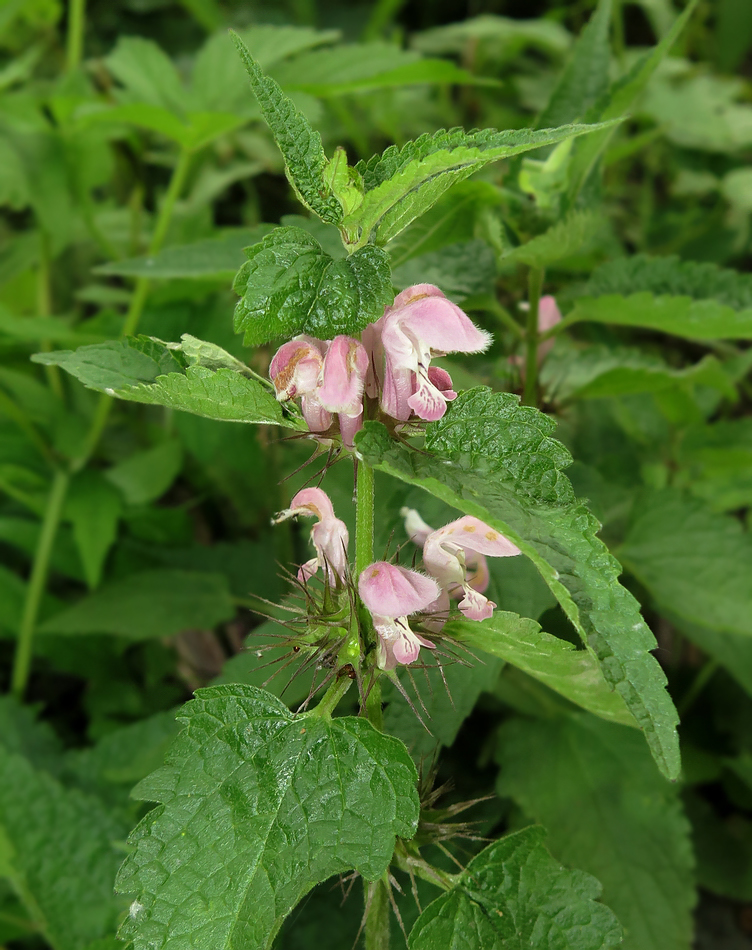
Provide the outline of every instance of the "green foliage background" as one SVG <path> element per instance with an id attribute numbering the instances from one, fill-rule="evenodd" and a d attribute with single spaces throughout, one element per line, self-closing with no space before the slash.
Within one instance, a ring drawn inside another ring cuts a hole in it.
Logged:
<path id="1" fill-rule="evenodd" d="M 394 687 L 386 693 L 385 730 L 403 741 L 425 778 L 434 755 L 438 784 L 452 781 L 428 817 L 441 825 L 458 802 L 476 799 L 464 836 L 424 848 L 446 886 L 410 881 L 411 855 L 397 851 L 395 900 L 412 950 L 459 945 L 472 931 L 478 947 L 615 947 L 631 950 L 738 950 L 752 945 L 752 418 L 752 8 L 742 0 L 699 0 L 685 25 L 671 0 L 582 2 L 251 0 L 2 0 L 0 17 L 0 677 L 0 931 L 7 950 L 114 950 L 120 936 L 166 941 L 158 926 L 138 937 L 143 906 L 112 891 L 129 833 L 164 835 L 169 858 L 128 860 L 118 883 L 160 905 L 192 899 L 192 874 L 218 880 L 215 931 L 191 931 L 198 912 L 188 901 L 179 922 L 195 946 L 352 947 L 363 911 L 357 889 L 344 900 L 352 868 L 374 881 L 387 869 L 394 835 L 410 838 L 416 826 L 415 766 L 398 742 L 357 719 L 354 698 L 301 739 L 290 713 L 307 697 L 312 677 L 266 665 L 283 653 L 273 608 L 289 591 L 284 569 L 309 557 L 305 529 L 270 519 L 316 471 L 298 412 L 281 408 L 261 382 L 278 340 L 294 332 L 357 332 L 391 301 L 391 288 L 433 281 L 496 337 L 484 356 L 444 361 L 464 395 L 426 434 L 427 455 L 413 455 L 370 422 L 357 447 L 377 470 L 377 555 L 404 537 L 399 508 L 412 505 L 435 526 L 462 510 L 499 525 L 528 556 L 493 562 L 491 595 L 500 608 L 487 628 L 455 621 L 451 634 L 484 659 L 444 670 L 450 696 L 435 669 L 401 683 L 430 727 L 429 734 Z M 263 799 L 263 773 L 312 755 L 317 774 L 300 767 L 268 812 L 271 829 L 243 828 L 237 868 L 189 843 L 220 839 L 229 818 L 200 761 L 237 767 L 237 800 Z M 529 269 L 545 269 L 544 292 L 555 294 L 565 318 L 540 369 L 539 414 L 518 407 Z M 352 467 L 343 462 L 327 472 L 325 486 L 352 532 Z M 326 850 L 332 822 L 346 835 L 354 812 L 380 847 Z M 363 778 L 333 806 L 321 788 L 339 788 L 330 763 L 340 754 Z M 327 162 L 340 145 L 367 188 L 362 204 Z M 278 760 L 243 742 L 237 711 L 264 724 Z M 265 874 L 278 905 L 250 903 L 237 878 Z M 393 786 L 359 812 L 387 757 Z M 227 27 L 235 28 L 249 48 L 254 93 Z M 682 722 L 679 767 L 663 674 Z M 305 256 L 305 280 L 297 270 L 280 298 L 277 273 Z M 541 130 L 575 123 L 599 126 L 588 134 Z M 294 803 L 328 810 L 301 824 Z M 19 665 L 17 645 L 33 629 L 32 653 Z M 161 887 L 162 860 L 184 868 Z M 304 874 L 289 855 L 315 853 Z M 518 896 L 552 894 L 545 909 Z M 356 251 L 346 258 L 337 227 Z"/>

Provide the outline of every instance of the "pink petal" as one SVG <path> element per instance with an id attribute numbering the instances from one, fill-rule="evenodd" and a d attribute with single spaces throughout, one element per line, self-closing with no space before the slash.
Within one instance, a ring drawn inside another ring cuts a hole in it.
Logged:
<path id="1" fill-rule="evenodd" d="M 326 492 L 319 488 L 309 487 L 301 490 L 293 497 L 288 510 L 290 516 L 301 515 L 305 516 L 312 515 L 321 521 L 335 518 L 332 502 Z"/>
<path id="2" fill-rule="evenodd" d="M 521 553 L 520 549 L 495 529 L 473 516 L 464 516 L 439 529 L 428 539 L 434 543 L 451 539 L 454 543 L 466 550 L 494 557 L 516 556 Z"/>
<path id="3" fill-rule="evenodd" d="M 487 349 L 491 341 L 491 335 L 478 328 L 462 310 L 442 295 L 433 294 L 412 297 L 399 314 L 399 321 L 406 332 L 425 343 L 433 351 L 447 353 L 456 352 L 477 353 Z"/>
<path id="4" fill-rule="evenodd" d="M 290 341 L 279 348 L 272 360 L 269 369 L 270 378 L 274 384 L 278 400 L 283 401 L 314 392 L 318 384 L 318 380 L 322 365 L 324 346 L 322 342 L 310 337 L 302 336 Z"/>
<path id="5" fill-rule="evenodd" d="M 432 385 L 441 392 L 445 400 L 450 401 L 454 400 L 458 395 L 452 388 L 453 383 L 450 375 L 444 368 L 431 366 L 427 372 L 428 378 Z"/>
<path id="6" fill-rule="evenodd" d="M 385 363 L 385 373 L 381 401 L 381 406 L 386 414 L 399 421 L 407 421 L 413 412 L 408 402 L 415 390 L 416 373 L 409 369 L 395 368 L 388 357 Z"/>
<path id="7" fill-rule="evenodd" d="M 542 333 L 552 328 L 562 320 L 562 316 L 557 304 L 556 299 L 550 295 L 540 297 L 538 315 L 538 330 Z"/>
<path id="8" fill-rule="evenodd" d="M 301 401 L 301 407 L 302 413 L 310 432 L 325 432 L 332 426 L 332 414 L 323 408 L 315 395 L 304 395 Z"/>
<path id="9" fill-rule="evenodd" d="M 417 510 L 405 507 L 400 509 L 400 516 L 404 519 L 406 532 L 411 541 L 418 546 L 422 547 L 428 537 L 434 530 L 423 521 Z"/>
<path id="10" fill-rule="evenodd" d="M 382 384 L 384 372 L 384 351 L 381 336 L 383 317 L 379 320 L 366 326 L 361 334 L 361 340 L 367 354 L 369 363 L 366 375 L 364 391 L 369 398 L 377 398 Z"/>
<path id="11" fill-rule="evenodd" d="M 361 573 L 359 580 L 359 592 L 363 602 L 372 614 L 394 618 L 408 615 L 424 608 L 439 596 L 440 589 L 434 580 L 419 573 L 381 560 L 370 565 Z"/>
<path id="12" fill-rule="evenodd" d="M 331 586 L 336 587 L 346 579 L 348 565 L 347 556 L 347 550 L 349 542 L 349 533 L 345 523 L 335 517 L 322 519 L 311 531 L 311 538 L 318 553 L 318 561 L 326 567 L 329 582 Z"/>
<path id="13" fill-rule="evenodd" d="M 362 398 L 365 379 L 369 363 L 368 355 L 362 344 L 354 338 L 342 335 L 334 338 L 330 344 L 323 362 L 320 385 L 316 393 L 318 400 L 324 408 L 332 412 L 338 412 L 356 416 L 362 411 Z"/>
<path id="14" fill-rule="evenodd" d="M 466 587 L 464 591 L 465 596 L 458 606 L 460 610 L 467 619 L 481 621 L 491 617 L 494 609 L 497 605 L 492 601 L 488 600 L 485 596 L 469 587 Z"/>
<path id="15" fill-rule="evenodd" d="M 344 444 L 349 447 L 353 447 L 355 434 L 363 428 L 363 410 L 356 416 L 350 416 L 343 413 L 339 413 L 338 418 L 341 436 Z"/>
<path id="16" fill-rule="evenodd" d="M 426 421 L 436 421 L 443 417 L 446 411 L 447 405 L 445 394 L 430 383 L 429 378 L 417 373 L 417 391 L 407 399 L 407 404 L 418 417 Z"/>

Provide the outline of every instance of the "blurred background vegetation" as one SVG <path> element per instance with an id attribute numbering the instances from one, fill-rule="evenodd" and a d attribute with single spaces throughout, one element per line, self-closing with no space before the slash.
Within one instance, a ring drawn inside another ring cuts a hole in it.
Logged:
<path id="1" fill-rule="evenodd" d="M 305 442 L 280 442 L 280 433 L 109 400 L 28 357 L 40 349 L 73 348 L 135 331 L 170 341 L 186 332 L 218 344 L 265 375 L 271 350 L 245 351 L 232 329 L 232 279 L 247 247 L 279 221 L 308 227 L 332 253 L 342 253 L 328 228 L 302 216 L 226 31 L 238 28 L 259 61 L 321 132 L 327 153 L 344 144 L 352 161 L 442 127 L 526 128 L 541 114 L 594 5 L 590 0 L 380 0 L 376 2 L 205 0 L 0 0 L 0 678 L 10 689 L 19 630 L 33 631 L 33 659 L 23 691 L 42 723 L 9 701 L 0 706 L 0 742 L 32 763 L 29 789 L 45 775 L 103 801 L 88 815 L 122 839 L 140 810 L 128 797 L 130 786 L 158 764 L 176 728 L 171 711 L 198 686 L 214 681 L 266 682 L 256 654 L 263 597 L 278 602 L 287 590 L 281 566 L 307 559 L 305 533 L 293 525 L 270 526 L 271 517 L 317 469 L 294 473 L 312 451 Z M 559 435 L 573 451 L 572 481 L 604 524 L 603 537 L 627 565 L 626 581 L 642 602 L 685 724 L 683 803 L 692 824 L 701 896 L 696 945 L 701 950 L 736 950 L 752 946 L 752 643 L 747 635 L 752 609 L 749 545 L 736 554 L 752 502 L 751 350 L 593 324 L 559 340 L 543 370 L 544 408 L 560 417 Z M 689 25 L 608 147 L 601 182 L 588 195 L 580 244 L 548 269 L 546 287 L 566 312 L 579 294 L 641 289 L 640 254 L 707 264 L 676 285 L 677 266 L 652 274 L 650 290 L 752 307 L 752 280 L 741 276 L 752 262 L 752 3 L 748 0 L 701 0 Z M 461 387 L 479 383 L 520 391 L 511 356 L 520 346 L 507 317 L 526 296 L 525 274 L 503 257 L 556 219 L 555 163 L 542 172 L 545 155 L 495 165 L 461 186 L 389 247 L 398 285 L 435 281 L 497 336 L 489 354 L 451 367 Z M 492 665 L 455 686 L 458 709 L 431 693 L 437 734 L 446 747 L 440 773 L 455 776 L 457 797 L 474 797 L 494 790 L 496 729 L 511 717 L 553 718 L 561 701 L 524 676 Z M 0 942 L 12 947 L 109 948 L 108 929 L 118 914 L 106 870 L 72 925 L 51 937 L 0 880 Z M 612 25 L 613 78 L 668 32 L 680 10 L 669 0 L 614 1 Z M 537 618 L 547 631 L 572 640 L 566 620 L 540 581 L 523 565 L 503 566 L 491 591 L 500 606 Z M 680 563 L 687 550 L 745 568 L 725 603 L 734 620 L 714 625 L 716 590 L 693 589 L 692 566 Z M 297 949 L 329 934 L 338 897 L 327 890 L 297 914 L 279 945 Z M 386 482 L 379 487 L 378 546 L 400 529 L 399 506 L 417 503 L 428 521 L 440 519 L 437 505 Z M 595 375 L 628 362 L 670 381 L 654 390 L 585 392 Z M 519 795 L 511 790 L 480 810 L 485 832 L 523 822 Z M 349 520 L 352 469 L 340 464 L 326 475 L 339 516 Z M 680 374 L 710 355 L 723 363 L 725 376 L 705 375 L 693 389 Z M 335 913 L 349 947 L 361 914 L 356 900 Z M 406 739 L 421 743 L 420 726 L 393 708 L 391 726 Z M 670 490 L 670 503 L 634 508 L 644 492 Z M 612 260 L 626 265 L 594 289 L 594 269 Z M 50 518 L 59 466 L 74 470 Z M 310 680 L 300 677 L 284 696 L 293 704 L 305 697 Z M 687 934 L 675 933 L 655 950 L 689 947 Z M 279 692 L 288 680 L 284 672 L 267 687 Z M 548 115 L 551 126 L 575 117 Z"/>

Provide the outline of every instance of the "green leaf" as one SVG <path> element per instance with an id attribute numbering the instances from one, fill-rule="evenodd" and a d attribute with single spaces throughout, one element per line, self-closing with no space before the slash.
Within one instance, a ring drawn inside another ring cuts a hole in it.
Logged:
<path id="1" fill-rule="evenodd" d="M 708 355 L 698 363 L 683 369 L 673 369 L 659 357 L 637 349 L 594 344 L 581 349 L 570 345 L 562 338 L 547 358 L 541 373 L 541 382 L 549 397 L 561 401 L 596 398 L 672 389 L 682 384 L 699 384 L 716 388 L 733 400 L 736 396 L 736 390 L 718 359 Z"/>
<path id="2" fill-rule="evenodd" d="M 648 589 L 659 605 L 690 622 L 719 631 L 752 636 L 752 540 L 737 518 L 714 513 L 701 500 L 690 498 L 675 490 L 645 492 L 635 503 L 629 529 L 619 552 L 626 566 Z"/>
<path id="3" fill-rule="evenodd" d="M 546 832 L 541 827 L 529 827 L 494 842 L 471 860 L 452 889 L 429 905 L 417 920 L 408 940 L 409 950 L 434 950 L 439 947 L 473 950 L 544 950 L 604 950 L 621 944 L 621 927 L 609 908 L 597 902 L 601 889 L 599 881 L 579 870 L 566 870 L 552 858 L 544 846 Z"/>
<path id="4" fill-rule="evenodd" d="M 219 237 L 164 249 L 154 256 L 139 257 L 113 262 L 94 268 L 93 273 L 112 276 L 148 277 L 152 279 L 204 279 L 231 280 L 245 259 L 244 248 L 260 240 L 273 228 L 269 225 L 260 225 L 249 229 L 228 229 Z"/>
<path id="5" fill-rule="evenodd" d="M 362 175 L 366 193 L 361 205 L 343 219 L 342 227 L 357 235 L 361 244 L 370 240 L 382 245 L 391 240 L 413 220 L 425 212 L 453 185 L 464 180 L 486 164 L 540 147 L 592 132 L 597 126 L 583 125 L 567 125 L 560 128 L 535 131 L 527 129 L 499 131 L 489 129 L 467 133 L 463 129 L 442 130 L 432 135 L 427 134 L 401 147 L 391 146 L 384 153 L 356 166 Z"/>
<path id="6" fill-rule="evenodd" d="M 552 226 L 544 233 L 517 247 L 511 248 L 501 257 L 503 262 L 511 261 L 533 267 L 544 268 L 554 263 L 571 256 L 580 251 L 583 246 L 593 238 L 602 222 L 600 215 L 588 210 L 573 212 Z"/>
<path id="7" fill-rule="evenodd" d="M 713 263 L 681 260 L 678 256 L 656 257 L 639 254 L 606 262 L 594 270 L 586 286 L 586 295 L 594 297 L 617 294 L 626 296 L 634 293 L 647 291 L 657 296 L 685 296 L 697 300 L 714 300 L 719 304 L 737 310 L 752 309 L 752 276 L 729 268 L 722 268 Z"/>
<path id="8" fill-rule="evenodd" d="M 303 333 L 330 340 L 336 334 L 355 334 L 382 315 L 384 307 L 392 302 L 393 296 L 388 259 L 385 251 L 369 245 L 340 260 L 330 257 L 313 236 L 297 227 L 280 227 L 246 251 L 248 260 L 239 271 L 235 283 L 235 290 L 241 297 L 235 311 L 235 331 L 244 331 L 245 345 L 257 345 L 281 337 L 290 337 Z"/>
<path id="9" fill-rule="evenodd" d="M 752 339 L 752 308 L 736 311 L 712 299 L 694 300 L 686 296 L 655 296 L 648 292 L 639 292 L 626 297 L 615 295 L 579 298 L 574 308 L 566 317 L 567 324 L 586 321 L 646 328 L 690 339 L 702 340 L 723 339 Z"/>
<path id="10" fill-rule="evenodd" d="M 167 637 L 187 629 L 210 628 L 235 616 L 235 609 L 224 575 L 173 570 L 154 570 L 131 575 L 104 585 L 95 592 L 81 599 L 40 625 L 40 633 L 62 635 L 107 634 L 119 635 L 134 640 Z"/>
<path id="11" fill-rule="evenodd" d="M 343 216 L 342 206 L 336 197 L 330 193 L 325 174 L 329 163 L 324 152 L 319 133 L 313 130 L 305 118 L 274 80 L 264 75 L 261 69 L 240 37 L 234 32 L 233 38 L 243 61 L 253 89 L 267 123 L 284 158 L 287 176 L 300 200 L 325 221 L 339 225 Z"/>
<path id="12" fill-rule="evenodd" d="M 633 103 L 644 90 L 655 71 L 678 39 L 697 5 L 698 0 L 691 0 L 670 29 L 657 45 L 638 60 L 627 73 L 614 83 L 609 91 L 588 112 L 584 118 L 589 122 L 604 122 L 622 117 L 629 111 Z M 570 174 L 570 201 L 574 202 L 581 191 L 591 172 L 608 145 L 615 129 L 614 125 L 596 133 L 579 143 L 575 143 Z"/>
<path id="13" fill-rule="evenodd" d="M 494 253 L 484 241 L 474 240 L 455 244 L 413 258 L 392 272 L 392 281 L 399 290 L 418 283 L 432 283 L 441 286 L 443 294 L 459 304 L 470 297 L 493 294 L 496 276 L 496 263 Z"/>
<path id="14" fill-rule="evenodd" d="M 79 348 L 75 351 L 61 351 L 34 354 L 31 360 L 48 365 L 60 365 L 87 386 L 124 400 L 164 406 L 219 420 L 247 423 L 276 424 L 298 429 L 305 426 L 297 415 L 283 410 L 270 390 L 252 377 L 248 367 L 217 346 L 184 334 L 181 344 L 169 344 L 144 336 Z"/>
<path id="15" fill-rule="evenodd" d="M 87 583 L 90 588 L 96 588 L 100 581 L 105 559 L 117 535 L 117 528 L 122 509 L 121 494 L 100 473 L 93 470 L 85 470 L 75 477 L 70 488 L 65 511 L 73 526 L 73 534 L 80 557 Z"/>
<path id="16" fill-rule="evenodd" d="M 119 39 L 115 48 L 106 59 L 107 67 L 124 88 L 120 93 L 121 101 L 145 103 L 164 108 L 179 115 L 184 111 L 186 96 L 180 77 L 171 60 L 156 43 L 140 37 L 126 36 Z"/>
<path id="17" fill-rule="evenodd" d="M 382 42 L 337 45 L 334 49 L 310 51 L 273 69 L 274 76 L 283 88 L 290 90 L 300 90 L 316 96 L 326 97 L 422 83 L 450 83 L 495 85 L 496 81 L 474 75 L 446 60 L 422 60 L 419 53 L 403 49 L 396 45 Z"/>
<path id="18" fill-rule="evenodd" d="M 276 697 L 250 686 L 219 686 L 200 690 L 182 712 L 186 726 L 168 754 L 165 766 L 137 787 L 137 797 L 163 803 L 144 818 L 131 837 L 134 850 L 118 873 L 117 890 L 136 897 L 120 935 L 134 939 L 135 950 L 170 950 L 190 944 L 197 947 L 239 946 L 268 949 L 282 922 L 315 883 L 354 868 L 368 880 L 378 879 L 389 865 L 397 835 L 410 839 L 416 830 L 419 809 L 415 769 L 402 743 L 377 731 L 364 719 L 351 717 L 328 720 L 314 715 L 294 716 Z"/>
<path id="19" fill-rule="evenodd" d="M 559 126 L 582 118 L 608 88 L 610 59 L 609 32 L 611 16 L 611 0 L 601 0 L 574 46 L 571 58 L 565 67 L 546 107 L 539 117 L 536 124 L 538 128 Z"/>
<path id="20" fill-rule="evenodd" d="M 11 753 L 0 744 L 0 773 L 3 777 L 0 787 L 0 876 L 7 878 L 48 944 L 55 950 L 80 950 L 89 943 L 112 932 L 123 909 L 123 902 L 112 897 L 112 884 L 122 853 L 117 843 L 125 834 L 125 827 L 107 811 L 98 799 L 66 788 L 47 773 L 35 770 L 24 757 Z"/>
<path id="21" fill-rule="evenodd" d="M 501 727 L 497 754 L 501 767 L 498 787 L 500 794 L 514 798 L 528 816 L 549 828 L 549 846 L 556 859 L 596 875 L 603 885 L 603 900 L 614 910 L 625 929 L 624 950 L 687 950 L 692 938 L 692 909 L 695 902 L 689 827 L 678 799 L 678 788 L 661 778 L 636 733 L 583 714 L 543 722 L 516 720 Z"/>
<path id="22" fill-rule="evenodd" d="M 413 258 L 433 252 L 459 242 L 470 242 L 475 236 L 476 221 L 484 209 L 496 207 L 500 201 L 499 191 L 490 183 L 481 181 L 466 181 L 454 187 L 430 209 L 389 243 L 388 250 L 393 269 L 399 268 Z"/>
<path id="23" fill-rule="evenodd" d="M 443 632 L 447 636 L 458 640 L 475 650 L 485 651 L 515 666 L 581 707 L 607 720 L 634 727 L 638 724 L 627 708 L 621 695 L 608 685 L 597 662 L 586 649 L 579 650 L 570 642 L 545 633 L 535 621 L 519 617 L 515 614 L 496 610 L 491 618 L 484 621 L 453 621 L 446 625 Z"/>
<path id="24" fill-rule="evenodd" d="M 8 753 L 19 754 L 27 760 L 30 766 L 57 775 L 62 765 L 62 751 L 61 742 L 48 722 L 38 721 L 38 712 L 34 712 L 28 705 L 22 705 L 11 696 L 5 696 L 0 699 L 0 743 Z"/>
<path id="25" fill-rule="evenodd" d="M 74 351 L 66 350 L 38 353 L 31 357 L 32 361 L 46 365 L 58 365 L 81 381 L 86 387 L 102 391 L 113 390 L 141 383 L 153 383 L 159 376 L 174 372 L 184 372 L 184 364 L 163 343 L 144 336 L 80 347 Z"/>
<path id="26" fill-rule="evenodd" d="M 721 818 L 706 799 L 688 789 L 684 797 L 687 812 L 692 824 L 692 840 L 697 862 L 697 880 L 699 886 L 723 897 L 746 903 L 752 900 L 752 822 L 738 813 L 733 813 L 726 818 Z"/>
<path id="27" fill-rule="evenodd" d="M 697 497 L 704 499 L 715 511 L 734 511 L 752 505 L 752 418 L 722 419 L 712 423 L 692 426 L 685 430 L 676 450 L 676 460 L 681 470 L 677 476 L 677 483 L 684 485 Z"/>
<path id="28" fill-rule="evenodd" d="M 170 488 L 182 468 L 183 456 L 180 440 L 172 439 L 144 451 L 136 452 L 107 470 L 104 477 L 120 491 L 129 505 L 142 505 L 158 499 Z"/>
<path id="29" fill-rule="evenodd" d="M 356 439 L 356 447 L 368 463 L 408 483 L 417 485 L 459 510 L 488 522 L 509 538 L 532 560 L 600 666 L 607 683 L 618 691 L 641 728 L 660 767 L 670 777 L 677 777 L 680 762 L 675 727 L 677 715 L 665 688 L 665 675 L 650 653 L 656 640 L 640 615 L 638 602 L 617 581 L 622 568 L 596 536 L 599 524 L 586 507 L 576 502 L 571 484 L 559 469 L 571 460 L 565 448 L 550 437 L 556 424 L 536 410 L 518 405 L 517 397 L 480 388 L 461 394 L 443 419 L 426 427 L 426 453 L 417 453 L 390 439 L 383 425 L 368 422 Z"/>

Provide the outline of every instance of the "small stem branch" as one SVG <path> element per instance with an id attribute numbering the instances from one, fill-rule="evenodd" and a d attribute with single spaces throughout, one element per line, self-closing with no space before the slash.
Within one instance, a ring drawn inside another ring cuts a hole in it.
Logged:
<path id="1" fill-rule="evenodd" d="M 522 402 L 524 405 L 533 406 L 537 405 L 538 342 L 538 319 L 539 305 L 543 281 L 543 269 L 535 267 L 530 269 L 529 278 L 529 308 L 527 318 L 526 343 L 526 368 L 524 390 Z"/>
<path id="2" fill-rule="evenodd" d="M 518 322 L 512 316 L 496 299 L 489 303 L 489 310 L 499 321 L 502 325 L 508 329 L 519 339 L 524 339 L 525 335 L 524 331 Z"/>
<path id="3" fill-rule="evenodd" d="M 82 58 L 85 23 L 85 12 L 86 0 L 69 0 L 69 9 L 67 31 L 66 71 L 70 73 L 76 70 L 80 65 Z"/>
<path id="4" fill-rule="evenodd" d="M 364 889 L 373 888 L 365 926 L 365 950 L 390 950 L 390 913 L 389 886 L 385 878 L 370 885 L 364 883 Z"/>
<path id="5" fill-rule="evenodd" d="M 27 591 L 14 661 L 11 688 L 14 695 L 20 700 L 23 696 L 27 685 L 31 662 L 34 632 L 38 613 L 47 579 L 50 560 L 69 484 L 69 474 L 59 468 L 55 474 L 45 509 L 40 537 L 36 549 Z"/>
<path id="6" fill-rule="evenodd" d="M 345 696 L 353 682 L 348 676 L 343 675 L 338 678 L 330 685 L 322 699 L 310 714 L 320 717 L 330 719 L 334 710 L 342 698 Z"/>
<path id="7" fill-rule="evenodd" d="M 715 660 L 707 660 L 696 676 L 687 691 L 677 705 L 678 714 L 683 718 L 695 702 L 710 680 L 718 669 L 720 664 Z"/>

